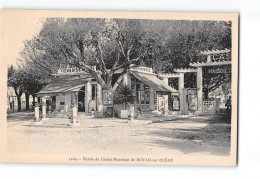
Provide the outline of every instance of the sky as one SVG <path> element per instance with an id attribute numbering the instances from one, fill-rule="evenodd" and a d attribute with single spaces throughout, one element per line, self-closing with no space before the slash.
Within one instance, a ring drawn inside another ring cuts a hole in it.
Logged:
<path id="1" fill-rule="evenodd" d="M 16 63 L 16 59 L 20 59 L 20 55 L 19 53 L 23 48 L 23 41 L 31 39 L 36 35 L 38 34 L 42 26 L 42 22 L 43 18 L 39 18 L 32 15 L 28 13 L 15 13 L 15 11 L 11 12 L 9 11 L 8 15 L 3 13 L 3 15 L 1 21 L 1 32 L 0 36 L 1 40 L 1 45 L 3 50 L 0 53 L 2 56 L 2 64 L 13 65 L 17 64 Z"/>

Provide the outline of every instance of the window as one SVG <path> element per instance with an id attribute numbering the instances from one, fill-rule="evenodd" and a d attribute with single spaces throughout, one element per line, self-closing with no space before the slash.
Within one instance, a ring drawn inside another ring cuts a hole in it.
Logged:
<path id="1" fill-rule="evenodd" d="M 59 96 L 60 100 L 60 105 L 65 105 L 65 96 Z"/>
<path id="2" fill-rule="evenodd" d="M 141 89 L 141 85 L 140 84 L 136 84 L 136 91 L 140 91 Z"/>
<path id="3" fill-rule="evenodd" d="M 96 84 L 92 84 L 92 100 L 96 100 L 97 96 L 97 85 Z"/>

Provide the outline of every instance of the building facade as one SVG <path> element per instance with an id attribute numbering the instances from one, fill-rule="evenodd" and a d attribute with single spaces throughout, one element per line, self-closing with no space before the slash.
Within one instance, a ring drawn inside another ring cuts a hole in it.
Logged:
<path id="1" fill-rule="evenodd" d="M 155 74 L 151 68 L 140 66 L 133 66 L 122 76 L 117 77 L 122 71 L 119 70 L 115 72 L 114 78 L 113 89 L 110 94 L 114 93 L 120 85 L 126 85 L 130 86 L 133 92 L 135 99 L 134 105 L 135 111 L 141 111 L 145 112 L 152 111 L 173 111 L 177 114 L 204 113 L 210 111 L 210 113 L 215 113 L 218 105 L 216 97 L 218 95 L 214 95 L 215 99 L 209 100 L 203 93 L 204 82 L 203 78 L 207 78 L 207 74 L 222 74 L 224 79 L 231 79 L 231 49 L 226 49 L 224 50 L 217 50 L 201 52 L 195 62 L 191 63 L 189 68 L 181 69 L 173 69 L 173 73 L 167 74 Z M 115 106 L 113 101 L 106 100 L 110 98 L 107 91 L 103 89 L 91 75 L 78 69 L 79 68 L 66 67 L 60 68 L 52 81 L 38 93 L 39 102 L 43 103 L 47 103 L 47 109 L 54 111 L 65 112 L 71 112 L 73 106 L 77 106 L 78 112 L 84 112 L 89 115 L 93 111 L 99 112 L 103 114 L 107 109 L 113 109 L 118 108 L 118 110 L 122 109 L 122 105 Z M 184 75 L 187 73 L 192 73 L 196 74 L 196 88 L 185 88 L 184 83 Z M 177 83 L 178 89 L 173 88 Z M 208 94 L 208 96 L 212 96 L 212 94 Z"/>
<path id="2" fill-rule="evenodd" d="M 74 68 L 66 67 L 67 68 L 59 69 L 57 74 L 54 74 L 54 79 L 37 94 L 40 103 L 47 103 L 47 110 L 63 112 L 71 112 L 73 104 L 77 104 L 78 112 L 84 112 L 88 114 L 94 111 L 104 112 L 106 106 L 103 101 L 104 91 L 94 78 L 91 77 L 91 75 L 79 70 L 78 68 Z M 113 90 L 116 91 L 119 86 L 124 84 L 130 86 L 133 92 L 135 99 L 134 105 L 136 110 L 145 111 L 151 111 L 163 109 L 167 111 L 173 108 L 169 108 L 169 102 L 172 96 L 178 96 L 179 92 L 157 77 L 151 68 L 140 66 L 132 68 L 125 74 L 117 79 L 115 84 L 113 86 Z M 119 71 L 114 75 L 116 76 L 121 72 Z"/>

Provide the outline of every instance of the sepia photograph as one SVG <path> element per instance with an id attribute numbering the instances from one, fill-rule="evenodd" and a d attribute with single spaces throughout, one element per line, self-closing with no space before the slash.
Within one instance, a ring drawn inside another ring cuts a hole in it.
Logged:
<path id="1" fill-rule="evenodd" d="M 236 166 L 237 160 L 238 44 L 238 13 L 189 13 L 86 11 L 2 10 L 0 14 L 2 27 L 1 68 L 5 73 L 1 74 L 1 82 L 5 83 L 5 94 L 1 94 L 2 99 L 6 99 L 5 103 L 1 104 L 1 111 L 6 114 L 1 116 L 1 144 L 4 155 L 0 157 L 0 162 L 23 163 L 48 163 L 93 164 L 164 165 Z"/>

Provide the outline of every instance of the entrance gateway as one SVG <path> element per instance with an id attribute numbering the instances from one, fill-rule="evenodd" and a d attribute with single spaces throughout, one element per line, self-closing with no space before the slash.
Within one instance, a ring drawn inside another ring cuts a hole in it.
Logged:
<path id="1" fill-rule="evenodd" d="M 119 78 L 113 87 L 115 91 L 119 84 L 125 84 L 131 86 L 135 97 L 135 112 L 138 108 L 142 111 L 151 111 L 164 109 L 166 111 L 175 111 L 180 114 L 199 113 L 211 110 L 212 106 L 218 104 L 203 97 L 203 77 L 206 74 L 205 69 L 209 68 L 208 74 L 219 74 L 223 73 L 231 79 L 231 50 L 225 49 L 226 50 L 221 50 L 201 52 L 198 56 L 201 60 L 196 63 L 190 63 L 190 68 L 180 69 L 173 69 L 174 73 L 168 74 L 154 74 L 151 68 L 143 67 L 132 67 L 126 74 Z M 73 67 L 61 67 L 56 75 L 54 73 L 54 79 L 38 93 L 37 97 L 40 97 L 43 102 L 47 99 L 51 99 L 52 105 L 55 111 L 66 112 L 70 112 L 72 109 L 72 103 L 75 101 L 79 112 L 85 112 L 87 115 L 93 111 L 103 111 L 104 106 L 106 106 L 101 87 L 90 74 Z M 197 88 L 184 88 L 184 73 L 196 73 L 196 80 Z M 169 78 L 178 78 L 178 88 L 176 89 L 169 85 Z M 225 70 L 221 70 L 220 65 L 222 67 L 226 66 Z M 119 69 L 116 73 L 122 73 Z"/>

